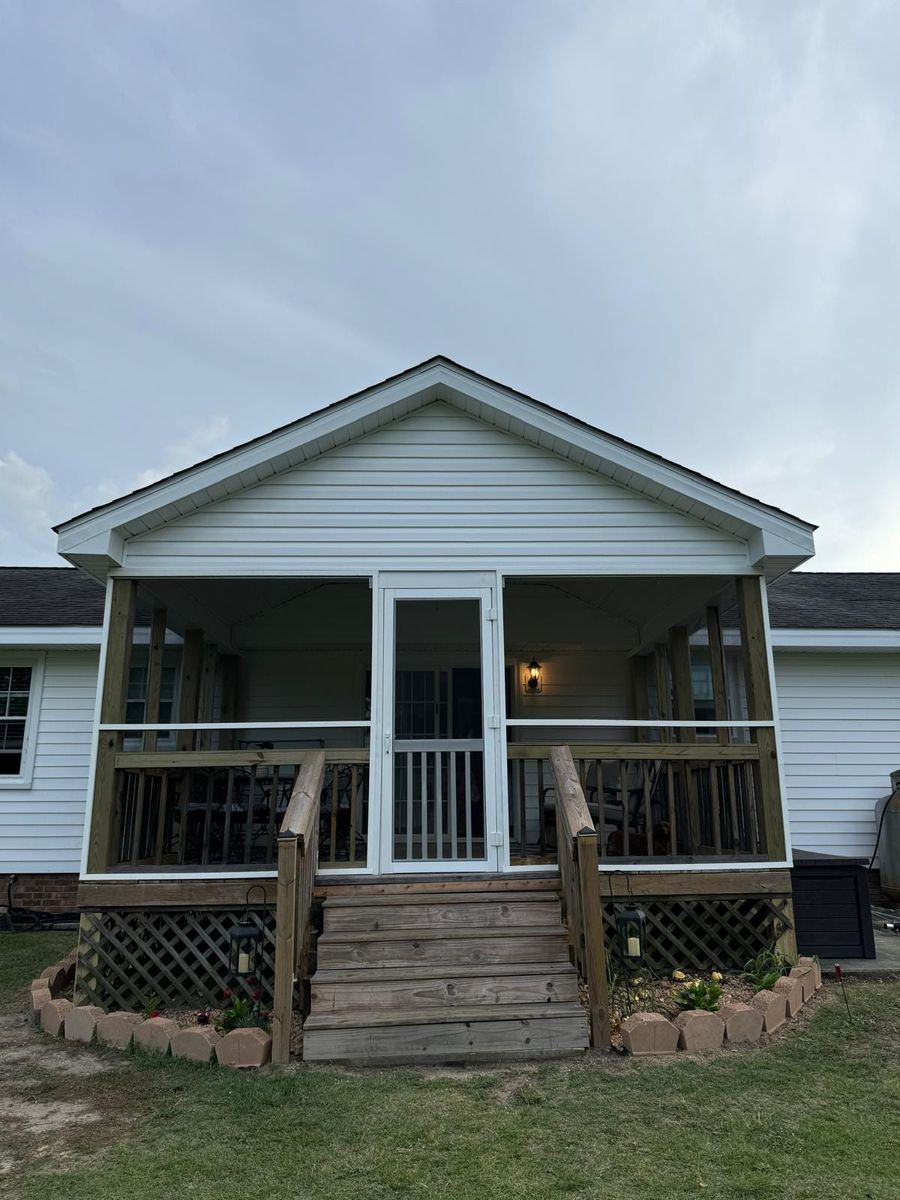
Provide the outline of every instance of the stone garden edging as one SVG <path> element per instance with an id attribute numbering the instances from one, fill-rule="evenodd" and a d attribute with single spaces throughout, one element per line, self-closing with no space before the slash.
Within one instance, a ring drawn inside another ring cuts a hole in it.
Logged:
<path id="1" fill-rule="evenodd" d="M 96 1005 L 76 1005 L 57 994 L 73 984 L 75 972 L 75 952 L 44 970 L 31 984 L 31 1013 L 33 1022 L 47 1034 L 83 1044 L 95 1042 L 106 1047 L 127 1051 L 134 1047 L 195 1062 L 244 1069 L 265 1066 L 271 1059 L 272 1035 L 256 1027 L 234 1029 L 223 1035 L 211 1026 L 181 1026 L 169 1018 L 157 1016 L 144 1019 L 140 1014 L 124 1011 L 107 1012 Z M 750 1004 L 728 1003 L 715 1013 L 697 1009 L 682 1011 L 672 1020 L 657 1012 L 636 1012 L 621 1022 L 624 1050 L 637 1057 L 709 1051 L 727 1045 L 750 1045 L 783 1027 L 822 986 L 821 966 L 816 959 L 801 956 L 797 964 L 770 989 L 757 992 Z"/>
<path id="2" fill-rule="evenodd" d="M 33 1023 L 52 1036 L 83 1044 L 97 1043 L 106 1047 L 127 1051 L 136 1045 L 148 1051 L 205 1064 L 215 1063 L 241 1069 L 262 1067 L 270 1061 L 272 1037 L 263 1030 L 258 1028 L 238 1028 L 223 1035 L 210 1025 L 181 1027 L 174 1021 L 164 1017 L 143 1018 L 140 1014 L 123 1011 L 106 1012 L 103 1008 L 92 1005 L 76 1005 L 58 994 L 74 983 L 76 959 L 74 952 L 47 968 L 31 984 L 31 1014 Z"/>
<path id="3" fill-rule="evenodd" d="M 773 989 L 757 992 L 750 1004 L 734 1002 L 725 1004 L 716 1012 L 694 1009 L 681 1012 L 672 1020 L 657 1012 L 636 1012 L 623 1021 L 621 1027 L 624 1048 L 629 1053 L 638 1057 L 686 1052 L 696 1053 L 719 1048 L 723 1045 L 747 1045 L 759 1042 L 765 1034 L 773 1033 L 799 1012 L 802 1007 L 823 985 L 819 960 L 802 956 L 787 975 L 778 980 Z"/>

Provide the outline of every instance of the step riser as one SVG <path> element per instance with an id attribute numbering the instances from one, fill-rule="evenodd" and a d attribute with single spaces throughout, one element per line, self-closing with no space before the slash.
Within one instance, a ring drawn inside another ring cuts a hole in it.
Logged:
<path id="1" fill-rule="evenodd" d="M 538 926 L 558 927 L 560 923 L 560 908 L 556 901 L 544 902 L 516 902 L 508 904 L 497 902 L 454 904 L 424 904 L 377 906 L 360 906 L 332 908 L 326 904 L 324 912 L 324 928 L 326 932 L 440 928 L 504 928 Z"/>
<path id="2" fill-rule="evenodd" d="M 442 1008 L 478 1004 L 498 1004 L 578 1002 L 577 978 L 573 974 L 558 976 L 521 976 L 483 977 L 472 979 L 397 980 L 389 982 L 349 984 L 345 983 L 312 983 L 311 995 L 313 1011 L 318 1015 L 345 1012 L 359 1012 L 362 1024 L 367 1012 L 384 1012 L 431 1008 Z"/>
<path id="3" fill-rule="evenodd" d="M 569 960 L 566 940 L 557 934 L 542 936 L 505 936 L 501 938 L 477 937 L 463 939 L 392 941 L 388 939 L 370 942 L 328 943 L 324 938 L 318 942 L 317 965 L 324 969 L 355 967 L 395 967 L 438 964 L 465 966 L 510 963 L 560 962 Z"/>
<path id="4" fill-rule="evenodd" d="M 304 1058 L 308 1061 L 338 1061 L 368 1065 L 385 1065 L 411 1063 L 440 1063 L 564 1057 L 581 1054 L 588 1046 L 587 1021 L 579 1016 L 536 1020 L 485 1021 L 474 1024 L 455 1022 L 433 1026 L 394 1026 L 340 1030 L 310 1030 L 304 1034 Z"/>

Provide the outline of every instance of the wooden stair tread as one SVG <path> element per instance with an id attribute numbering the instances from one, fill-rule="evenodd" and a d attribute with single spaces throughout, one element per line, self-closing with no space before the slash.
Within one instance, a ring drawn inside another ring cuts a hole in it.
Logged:
<path id="1" fill-rule="evenodd" d="M 415 904 L 432 905 L 480 903 L 485 904 L 536 903 L 545 904 L 559 902 L 554 894 L 543 891 L 518 892 L 514 891 L 497 892 L 483 891 L 448 893 L 423 892 L 368 896 L 361 894 L 350 897 L 340 896 L 328 896 L 324 902 L 324 908 L 347 908 L 377 906 L 402 906 Z"/>
<path id="2" fill-rule="evenodd" d="M 535 888 L 530 881 L 494 890 L 487 881 L 473 880 L 449 884 L 447 891 L 431 882 L 329 892 L 324 904 L 324 931 L 317 940 L 319 968 L 310 981 L 311 1012 L 304 1024 L 304 1059 L 371 1065 L 454 1062 L 492 1062 L 578 1055 L 589 1046 L 589 1017 L 578 1000 L 578 973 L 569 960 L 568 934 L 562 922 L 557 885 Z"/>
<path id="3" fill-rule="evenodd" d="M 485 965 L 444 965 L 440 964 L 409 966 L 334 968 L 320 968 L 311 979 L 313 983 L 332 983 L 363 984 L 368 981 L 383 982 L 414 980 L 422 981 L 465 978 L 488 978 L 505 976 L 546 975 L 576 975 L 575 967 L 569 962 L 539 962 L 489 964 Z"/>
<path id="4" fill-rule="evenodd" d="M 468 1024 L 482 1022 L 516 1022 L 537 1020 L 571 1018 L 588 1020 L 584 1007 L 577 1003 L 548 1001 L 541 1003 L 507 1005 L 495 1004 L 409 1010 L 398 1012 L 361 1014 L 357 1012 L 338 1014 L 316 1014 L 309 1016 L 304 1024 L 304 1032 L 328 1029 L 391 1027 L 422 1025 Z"/>
<path id="5" fill-rule="evenodd" d="M 487 940 L 530 937 L 541 938 L 566 936 L 565 926 L 484 926 L 408 929 L 387 929 L 371 931 L 335 930 L 323 933 L 318 939 L 317 946 L 366 942 L 450 940 L 476 939 Z"/>

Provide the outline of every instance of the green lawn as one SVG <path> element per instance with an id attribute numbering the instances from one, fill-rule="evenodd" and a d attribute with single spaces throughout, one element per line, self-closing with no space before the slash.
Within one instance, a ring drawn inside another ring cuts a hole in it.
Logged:
<path id="1" fill-rule="evenodd" d="M 99 1110 L 103 1120 L 74 1125 L 54 1135 L 53 1151 L 33 1158 L 27 1174 L 6 1176 L 7 1194 L 27 1200 L 160 1200 L 262 1200 L 307 1197 L 329 1200 L 435 1196 L 456 1200 L 544 1200 L 551 1197 L 662 1200 L 715 1196 L 737 1200 L 789 1200 L 842 1197 L 852 1200 L 897 1200 L 900 1190 L 897 1126 L 900 1109 L 900 985 L 872 982 L 851 987 L 852 1026 L 837 994 L 775 1046 L 701 1060 L 600 1060 L 480 1073 L 348 1072 L 321 1069 L 252 1075 L 193 1068 L 173 1062 L 103 1057 L 114 1069 L 88 1078 L 41 1072 L 24 1093 L 28 1102 L 80 1102 Z M 29 1135 L 20 1135 L 15 1152 L 29 1153 Z M 10 966 L 3 939 L 4 975 Z"/>

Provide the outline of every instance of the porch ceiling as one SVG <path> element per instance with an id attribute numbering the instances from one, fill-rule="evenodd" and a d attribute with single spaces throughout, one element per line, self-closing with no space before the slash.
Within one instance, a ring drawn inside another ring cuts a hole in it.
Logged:
<path id="1" fill-rule="evenodd" d="M 317 644 L 325 646 L 360 646 L 371 644 L 371 591 L 367 578 L 301 578 L 291 579 L 159 579 L 140 582 L 146 605 L 158 604 L 167 608 L 169 627 L 179 633 L 191 625 L 200 627 L 224 650 Z M 667 577 L 546 577 L 509 576 L 506 580 L 508 641 L 512 650 L 518 640 L 531 644 L 537 635 L 542 647 L 582 640 L 589 645 L 601 626 L 623 652 L 633 652 L 664 634 L 674 624 L 685 624 L 692 630 L 702 622 L 707 604 L 718 603 L 726 610 L 736 602 L 733 581 L 719 576 Z M 513 595 L 523 596 L 525 607 L 536 616 L 527 634 L 510 621 Z M 588 630 L 583 639 L 575 630 Z"/>

